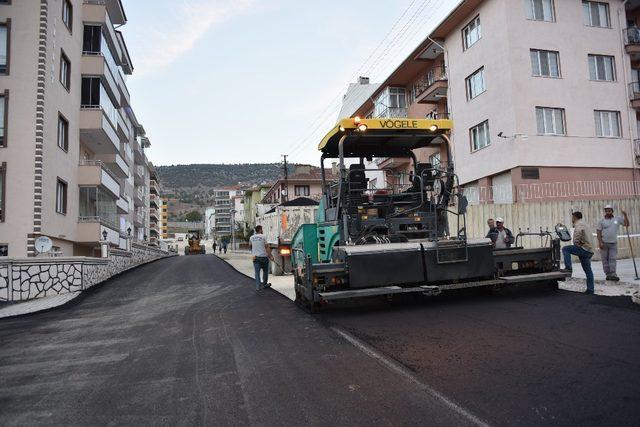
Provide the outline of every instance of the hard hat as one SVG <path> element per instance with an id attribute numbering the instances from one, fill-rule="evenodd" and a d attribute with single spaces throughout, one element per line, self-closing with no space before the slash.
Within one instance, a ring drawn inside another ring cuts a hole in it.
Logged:
<path id="1" fill-rule="evenodd" d="M 504 219 L 501 217 L 496 217 L 495 221 L 498 222 L 504 223 Z"/>

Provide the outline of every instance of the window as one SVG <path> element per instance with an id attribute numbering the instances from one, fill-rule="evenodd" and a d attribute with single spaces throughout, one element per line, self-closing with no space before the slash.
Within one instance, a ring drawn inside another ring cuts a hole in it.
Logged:
<path id="1" fill-rule="evenodd" d="M 564 115 L 564 109 L 558 108 L 536 107 L 537 132 L 541 135 L 565 135 L 566 133 Z"/>
<path id="2" fill-rule="evenodd" d="M 535 167 L 523 167 L 521 170 L 521 178 L 524 179 L 533 179 L 537 180 L 540 179 L 540 173 L 539 168 Z"/>
<path id="3" fill-rule="evenodd" d="M 490 141 L 489 128 L 488 121 L 484 121 L 470 129 L 471 147 L 471 152 L 476 151 L 490 145 Z"/>
<path id="4" fill-rule="evenodd" d="M 4 163 L 0 163 L 0 222 L 5 222 L 5 205 L 6 183 L 6 162 L 2 162 Z"/>
<path id="5" fill-rule="evenodd" d="M 8 255 L 8 244 L 0 244 L 0 257 L 7 257 Z"/>
<path id="6" fill-rule="evenodd" d="M 476 97 L 482 93 L 486 90 L 484 79 L 484 66 L 466 78 L 466 82 L 467 100 L 470 100 Z"/>
<path id="7" fill-rule="evenodd" d="M 310 194 L 310 186 L 306 185 L 295 185 L 294 188 L 294 192 L 295 196 L 309 196 Z"/>
<path id="8" fill-rule="evenodd" d="M 559 54 L 558 52 L 532 49 L 530 52 L 533 76 L 544 77 L 553 77 L 557 78 L 560 77 Z"/>
<path id="9" fill-rule="evenodd" d="M 584 23 L 588 26 L 609 28 L 610 24 L 609 5 L 606 3 L 597 2 L 593 1 L 583 1 Z"/>
<path id="10" fill-rule="evenodd" d="M 62 20 L 65 25 L 69 30 L 70 31 L 72 30 L 73 16 L 73 8 L 71 3 L 70 0 L 63 0 L 62 5 Z"/>
<path id="11" fill-rule="evenodd" d="M 463 28 L 462 32 L 463 42 L 463 49 L 466 50 L 478 41 L 482 37 L 481 30 L 480 19 L 477 15 L 467 26 Z"/>
<path id="12" fill-rule="evenodd" d="M 528 19 L 532 20 L 554 22 L 554 7 L 553 0 L 525 0 L 525 6 Z"/>
<path id="13" fill-rule="evenodd" d="M 62 214 L 67 214 L 67 183 L 62 180 L 58 178 L 57 182 L 56 191 L 56 212 Z"/>
<path id="14" fill-rule="evenodd" d="M 384 118 L 389 118 L 406 117 L 406 92 L 404 87 L 387 87 L 376 99 L 374 105 L 374 113 L 375 117 Z"/>
<path id="15" fill-rule="evenodd" d="M 617 138 L 621 137 L 620 114 L 618 111 L 607 111 L 595 110 L 594 112 L 596 128 L 596 136 L 601 137 L 608 137 Z"/>
<path id="16" fill-rule="evenodd" d="M 68 151 L 68 142 L 69 130 L 68 132 L 69 125 L 68 121 L 59 113 L 57 132 L 57 141 L 58 147 L 64 150 L 64 151 Z"/>
<path id="17" fill-rule="evenodd" d="M 8 105 L 7 107 L 8 95 L 6 91 L 4 94 L 0 95 L 0 147 L 6 147 L 6 127 L 5 125 L 8 114 Z"/>
<path id="18" fill-rule="evenodd" d="M 68 90 L 70 90 L 71 68 L 70 62 L 69 60 L 63 51 L 61 51 L 60 62 L 60 81 L 64 87 Z"/>
<path id="19" fill-rule="evenodd" d="M 96 54 L 101 52 L 102 32 L 102 27 L 94 25 L 85 25 L 83 33 L 83 53 L 92 53 Z"/>
<path id="20" fill-rule="evenodd" d="M 8 75 L 9 71 L 9 34 L 10 22 L 8 19 L 6 23 L 0 23 L 0 74 Z"/>
<path id="21" fill-rule="evenodd" d="M 597 55 L 589 55 L 588 58 L 590 79 L 596 81 L 615 81 L 615 62 L 613 56 Z"/>
<path id="22" fill-rule="evenodd" d="M 439 152 L 437 153 L 435 153 L 429 156 L 429 162 L 432 166 L 433 167 L 440 165 L 441 161 L 441 156 Z"/>

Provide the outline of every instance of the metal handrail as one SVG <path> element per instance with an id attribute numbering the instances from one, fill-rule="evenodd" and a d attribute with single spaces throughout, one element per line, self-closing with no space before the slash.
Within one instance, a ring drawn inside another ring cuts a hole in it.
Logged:
<path id="1" fill-rule="evenodd" d="M 104 161 L 96 159 L 81 159 L 79 162 L 79 166 L 99 166 L 103 170 L 115 181 L 122 187 L 118 177 L 107 167 Z"/>
<path id="2" fill-rule="evenodd" d="M 419 81 L 414 84 L 414 88 L 415 96 L 418 97 L 421 95 L 433 85 L 437 82 L 441 81 L 445 81 L 448 79 L 446 66 L 442 65 L 439 65 L 428 70 L 426 74 Z"/>
<path id="3" fill-rule="evenodd" d="M 386 107 L 381 113 L 376 116 L 376 118 L 408 118 L 408 109 L 405 107 Z"/>

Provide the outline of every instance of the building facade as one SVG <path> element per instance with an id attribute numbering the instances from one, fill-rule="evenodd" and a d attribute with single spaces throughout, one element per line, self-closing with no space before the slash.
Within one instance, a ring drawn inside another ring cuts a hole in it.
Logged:
<path id="1" fill-rule="evenodd" d="M 638 163 L 639 158 L 637 109 L 640 105 L 640 62 L 639 1 L 491 0 L 465 0 L 422 42 L 382 84 L 365 86 L 370 89 L 365 101 L 350 109 L 348 115 L 375 118 L 452 118 L 454 126 L 451 150 L 457 173 L 471 203 L 506 203 L 574 198 L 637 197 L 639 188 Z M 422 150 L 418 160 L 435 164 L 446 161 L 445 149 L 439 146 Z M 376 159 L 379 168 L 400 171 L 407 168 L 409 163 L 400 159 Z"/>
<path id="2" fill-rule="evenodd" d="M 301 197 L 305 197 L 315 200 L 319 200 L 323 194 L 321 169 L 308 166 L 298 166 L 296 172 L 287 177 L 287 179 L 281 178 L 276 181 L 269 189 L 263 198 L 261 203 L 272 204 L 278 204 Z M 331 170 L 325 170 L 325 177 L 330 182 L 334 177 Z"/>
<path id="3" fill-rule="evenodd" d="M 0 2 L 0 115 L 2 122 L 0 128 L 0 253 L 13 257 L 36 256 L 35 239 L 40 236 L 50 236 L 56 253 L 66 255 L 93 255 L 104 237 L 114 247 L 126 248 L 128 239 L 143 241 L 148 234 L 149 214 L 149 171 L 145 151 L 149 142 L 131 107 L 125 76 L 134 71 L 122 33 L 117 29 L 128 22 L 120 0 L 91 1 L 71 0 Z"/>

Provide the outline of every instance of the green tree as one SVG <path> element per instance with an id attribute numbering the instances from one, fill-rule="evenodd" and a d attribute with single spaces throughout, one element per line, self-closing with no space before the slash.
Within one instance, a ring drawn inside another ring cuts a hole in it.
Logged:
<path id="1" fill-rule="evenodd" d="M 202 213 L 198 211 L 194 210 L 186 214 L 185 219 L 190 222 L 197 222 L 202 221 L 203 217 Z"/>

